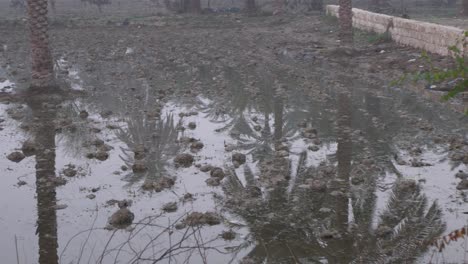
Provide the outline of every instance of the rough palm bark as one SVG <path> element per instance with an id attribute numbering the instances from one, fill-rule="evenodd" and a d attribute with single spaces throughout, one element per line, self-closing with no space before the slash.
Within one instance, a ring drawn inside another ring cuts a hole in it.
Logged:
<path id="1" fill-rule="evenodd" d="M 31 52 L 31 72 L 32 76 L 31 83 L 31 88 L 44 88 L 54 86 L 53 62 L 49 46 L 48 27 L 48 20 L 47 16 L 48 10 L 48 4 L 47 0 L 28 0 L 27 2 L 29 21 Z"/>
<path id="2" fill-rule="evenodd" d="M 36 234 L 38 235 L 39 251 L 39 264 L 59 264 L 58 251 L 57 214 L 55 208 L 57 204 L 56 193 L 56 184 L 55 161 L 56 157 L 55 130 L 54 123 L 57 112 L 52 109 L 44 109 L 43 103 L 51 101 L 45 100 L 35 100 L 36 96 L 27 102 L 31 109 L 35 121 L 33 133 L 36 136 L 34 141 L 37 145 L 37 149 L 35 154 L 36 166 L 36 186 L 37 208 L 37 227 Z"/>
<path id="3" fill-rule="evenodd" d="M 352 42 L 353 35 L 352 20 L 353 15 L 352 12 L 352 0 L 339 0 L 339 15 L 340 35 L 341 41 L 346 43 L 351 42 Z"/>

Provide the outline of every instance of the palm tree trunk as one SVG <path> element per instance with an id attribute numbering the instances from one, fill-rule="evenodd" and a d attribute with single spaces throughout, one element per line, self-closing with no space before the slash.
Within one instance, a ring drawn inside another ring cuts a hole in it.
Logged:
<path id="1" fill-rule="evenodd" d="M 37 233 L 39 241 L 39 259 L 38 263 L 43 264 L 59 264 L 58 253 L 58 242 L 56 204 L 55 161 L 56 156 L 55 147 L 55 129 L 54 127 L 55 111 L 41 107 L 44 100 L 27 102 L 33 113 L 33 115 L 36 119 L 37 125 L 34 132 L 35 136 L 35 141 L 37 145 L 36 158 L 36 184 L 37 206 Z"/>
<path id="2" fill-rule="evenodd" d="M 28 10 L 30 34 L 31 54 L 31 62 L 32 66 L 31 71 L 32 76 L 31 83 L 31 88 L 45 88 L 54 86 L 53 62 L 51 53 L 49 48 L 48 27 L 48 20 L 47 16 L 48 8 L 48 4 L 47 0 L 27 0 Z"/>
<path id="3" fill-rule="evenodd" d="M 352 42 L 353 38 L 352 17 L 353 17 L 352 10 L 352 0 L 339 0 L 339 17 L 340 33 L 340 37 L 342 42 L 348 43 Z"/>

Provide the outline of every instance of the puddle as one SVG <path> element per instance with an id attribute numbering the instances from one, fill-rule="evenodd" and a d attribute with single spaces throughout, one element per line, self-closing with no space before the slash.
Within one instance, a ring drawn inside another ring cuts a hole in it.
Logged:
<path id="1" fill-rule="evenodd" d="M 206 62 L 195 65 L 175 57 L 166 60 L 178 63 L 155 69 L 151 79 L 144 76 L 147 69 L 139 64 L 144 57 L 135 58 L 142 50 L 125 46 L 120 50 L 111 46 L 108 56 L 124 56 L 127 61 L 112 61 L 100 64 L 72 64 L 63 58 L 58 62 L 60 70 L 66 70 L 72 89 L 86 91 L 88 96 L 65 101 L 30 98 L 23 103 L 0 104 L 0 166 L 3 178 L 0 222 L 2 255 L 4 263 L 117 263 L 284 263 L 430 263 L 459 262 L 465 259 L 465 237 L 451 243 L 440 253 L 432 244 L 441 237 L 466 225 L 468 208 L 465 194 L 456 188 L 460 180 L 454 176 L 460 170 L 468 172 L 464 158 L 467 152 L 467 119 L 398 89 L 387 90 L 334 74 L 324 66 L 311 74 L 307 85 L 283 75 L 276 64 L 267 69 L 253 63 L 241 71 L 232 65 L 213 66 Z M 134 223 L 120 229 L 110 229 L 109 220 L 116 212 L 125 213 Z M 286 49 L 281 54 L 284 65 L 292 65 L 297 56 Z M 13 152 L 26 153 L 33 151 L 17 163 L 6 158 Z M 6 80 L 0 83 L 0 89 L 15 85 Z M 25 141 L 33 142 L 34 149 L 22 148 Z M 202 224 L 190 226 L 194 218 Z"/>

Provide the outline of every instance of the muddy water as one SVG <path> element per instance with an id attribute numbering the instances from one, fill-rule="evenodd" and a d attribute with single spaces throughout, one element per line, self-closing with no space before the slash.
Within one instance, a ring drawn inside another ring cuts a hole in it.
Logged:
<path id="1" fill-rule="evenodd" d="M 261 67 L 249 72 L 247 85 L 241 82 L 245 73 L 228 66 L 214 69 L 206 65 L 196 66 L 166 67 L 163 73 L 176 83 L 161 79 L 156 87 L 146 78 L 125 79 L 119 84 L 106 81 L 107 73 L 88 76 L 78 64 L 68 74 L 71 88 L 87 92 L 73 99 L 50 96 L 0 105 L 1 184 L 0 219 L 2 263 L 210 263 L 428 263 L 461 262 L 466 259 L 466 241 L 451 242 L 442 252 L 430 245 L 438 238 L 466 225 L 468 208 L 464 193 L 456 189 L 459 181 L 454 175 L 460 170 L 467 171 L 466 164 L 453 156 L 467 153 L 467 119 L 399 89 L 387 90 L 334 73 L 325 65 L 311 76 L 307 87 L 293 79 L 284 78 Z M 134 215 L 133 224 L 117 227 L 109 226 L 109 218 L 120 209 L 112 200 L 132 200 L 128 208 Z M 193 212 L 214 213 L 216 220 L 189 226 L 187 218 Z M 195 157 L 191 166 L 177 166 L 174 161 L 183 152 Z M 222 168 L 225 177 L 220 181 L 203 170 L 205 165 Z M 25 152 L 26 157 L 17 163 L 6 159 L 14 151 Z M 154 187 L 162 179 L 174 179 L 174 186 Z M 162 209 L 168 202 L 177 204 L 176 212 L 166 212 Z M 8 80 L 0 83 L 0 89 L 11 89 L 15 85 Z M 245 162 L 233 160 L 234 153 L 245 154 Z M 26 141 L 33 143 L 34 149 L 20 150 Z M 284 56 L 279 60 L 286 64 L 291 62 Z M 114 62 L 113 68 L 127 67 Z M 131 170 L 136 163 L 143 169 Z M 191 147 L 200 141 L 204 147 Z M 194 85 L 189 78 L 198 76 Z"/>

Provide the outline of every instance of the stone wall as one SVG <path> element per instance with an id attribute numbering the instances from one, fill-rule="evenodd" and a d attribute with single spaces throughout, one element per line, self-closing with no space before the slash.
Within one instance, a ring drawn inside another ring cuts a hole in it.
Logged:
<path id="1" fill-rule="evenodd" d="M 364 10 L 353 8 L 353 26 L 359 29 L 379 33 L 385 33 L 388 29 L 392 39 L 396 42 L 400 44 L 422 49 L 434 53 L 446 56 L 452 54 L 448 47 L 457 46 L 467 57 L 468 53 L 468 47 L 464 47 L 463 43 L 468 43 L 468 38 L 465 37 L 465 31 L 458 28 L 413 20 L 369 12 Z M 338 17 L 338 11 L 339 7 L 335 5 L 327 5 L 326 10 L 327 14 L 333 16 Z"/>

